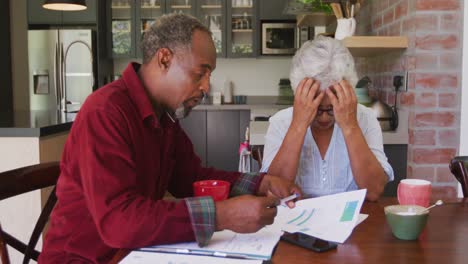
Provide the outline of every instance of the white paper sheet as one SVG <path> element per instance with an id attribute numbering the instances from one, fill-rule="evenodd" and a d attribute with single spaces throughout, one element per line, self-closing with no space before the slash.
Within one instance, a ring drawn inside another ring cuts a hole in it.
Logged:
<path id="1" fill-rule="evenodd" d="M 288 219 L 282 229 L 291 233 L 298 232 L 306 234 L 325 240 L 342 243 L 348 238 L 357 224 L 360 210 L 366 194 L 366 189 L 349 192 L 298 201 L 295 208 L 288 211 L 283 210 L 279 211 L 282 215 L 278 218 L 283 219 Z"/>
<path id="2" fill-rule="evenodd" d="M 200 248 L 196 242 L 182 243 L 149 247 L 140 250 L 153 251 L 161 250 L 164 252 L 169 252 L 175 249 L 179 249 L 180 253 L 184 249 L 190 250 L 187 253 L 202 255 L 221 255 L 225 254 L 234 255 L 250 259 L 270 260 L 274 248 L 278 242 L 282 234 L 281 225 L 276 223 L 265 227 L 253 234 L 241 234 L 226 230 L 219 232 L 215 232 L 207 247 Z"/>
<path id="3" fill-rule="evenodd" d="M 137 251 L 133 251 L 125 258 L 119 263 L 124 264 L 177 264 L 217 264 L 221 263 L 226 264 L 261 264 L 263 260 L 250 260 L 240 259 L 224 258 L 210 257 L 189 255 L 179 254 L 169 254 L 149 252 Z"/>

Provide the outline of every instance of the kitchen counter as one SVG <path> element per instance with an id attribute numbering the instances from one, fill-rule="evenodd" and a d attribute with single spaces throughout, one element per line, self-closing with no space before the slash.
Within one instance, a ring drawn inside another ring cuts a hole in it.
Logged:
<path id="1" fill-rule="evenodd" d="M 268 109 L 272 109 L 277 111 L 285 108 L 290 107 L 290 105 L 286 105 L 266 104 L 223 104 L 219 105 L 207 104 L 203 104 L 195 107 L 193 110 L 247 110 Z"/>
<path id="2" fill-rule="evenodd" d="M 52 111 L 44 110 L 32 110 L 30 111 L 17 111 L 10 113 L 6 113 L 4 112 L 0 113 L 0 137 L 41 137 L 69 131 L 76 116 L 76 113 L 64 113 L 53 110 Z"/>
<path id="3" fill-rule="evenodd" d="M 408 144 L 408 112 L 400 109 L 398 112 L 399 118 L 399 125 L 396 131 L 382 131 L 384 145 L 385 144 L 390 144 L 394 145 L 401 144 L 405 145 Z M 267 121 L 250 121 L 250 145 L 264 145 L 265 141 L 265 136 L 268 130 L 269 122 Z"/>

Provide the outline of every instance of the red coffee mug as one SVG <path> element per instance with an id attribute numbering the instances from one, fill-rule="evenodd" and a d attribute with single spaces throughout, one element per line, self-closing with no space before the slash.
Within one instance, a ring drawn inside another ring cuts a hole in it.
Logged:
<path id="1" fill-rule="evenodd" d="M 230 183 L 226 181 L 218 180 L 205 180 L 203 181 L 198 181 L 193 183 L 193 187 L 194 195 L 195 197 L 202 196 L 210 196 L 212 197 L 214 201 L 219 201 L 227 199 L 228 196 L 230 191 Z"/>
<path id="2" fill-rule="evenodd" d="M 431 190 L 431 182 L 425 180 L 415 179 L 403 179 L 399 184 L 397 190 L 397 194 L 398 200 L 401 205 L 419 205 L 424 207 L 428 207 L 430 202 Z"/>

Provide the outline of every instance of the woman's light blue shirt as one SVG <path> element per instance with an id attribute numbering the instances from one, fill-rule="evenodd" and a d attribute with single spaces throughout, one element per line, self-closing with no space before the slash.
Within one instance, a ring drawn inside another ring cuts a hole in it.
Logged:
<path id="1" fill-rule="evenodd" d="M 348 191 L 357 190 L 358 187 L 354 179 L 346 146 L 343 134 L 339 126 L 335 123 L 332 137 L 324 159 L 323 160 L 317 145 L 313 137 L 310 128 L 306 134 L 301 152 L 299 166 L 296 178 L 296 183 L 302 188 L 303 192 L 306 197 L 314 197 L 338 193 Z M 358 105 L 357 117 L 359 125 L 369 147 L 383 168 L 390 182 L 394 179 L 394 174 L 392 169 L 383 150 L 383 142 L 381 129 L 373 110 L 362 105 Z M 262 172 L 267 172 L 270 165 L 281 145 L 292 121 L 293 111 L 293 107 L 279 111 L 279 112 L 270 118 L 270 124 L 265 139 L 264 156 L 263 161 Z"/>

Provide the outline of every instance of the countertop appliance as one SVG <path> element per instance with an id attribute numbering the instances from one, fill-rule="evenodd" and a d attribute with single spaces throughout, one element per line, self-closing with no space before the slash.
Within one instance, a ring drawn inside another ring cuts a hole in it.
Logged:
<path id="1" fill-rule="evenodd" d="M 297 27 L 295 21 L 262 21 L 261 47 L 261 51 L 262 55 L 291 55 L 295 53 L 296 49 L 296 41 Z"/>
<path id="2" fill-rule="evenodd" d="M 34 91 L 34 95 L 31 95 L 31 109 L 57 109 L 64 112 L 77 112 L 89 94 L 91 94 L 97 87 L 97 74 L 95 44 L 95 31 L 88 29 L 53 29 L 49 30 L 28 30 L 28 55 L 31 92 Z"/>

